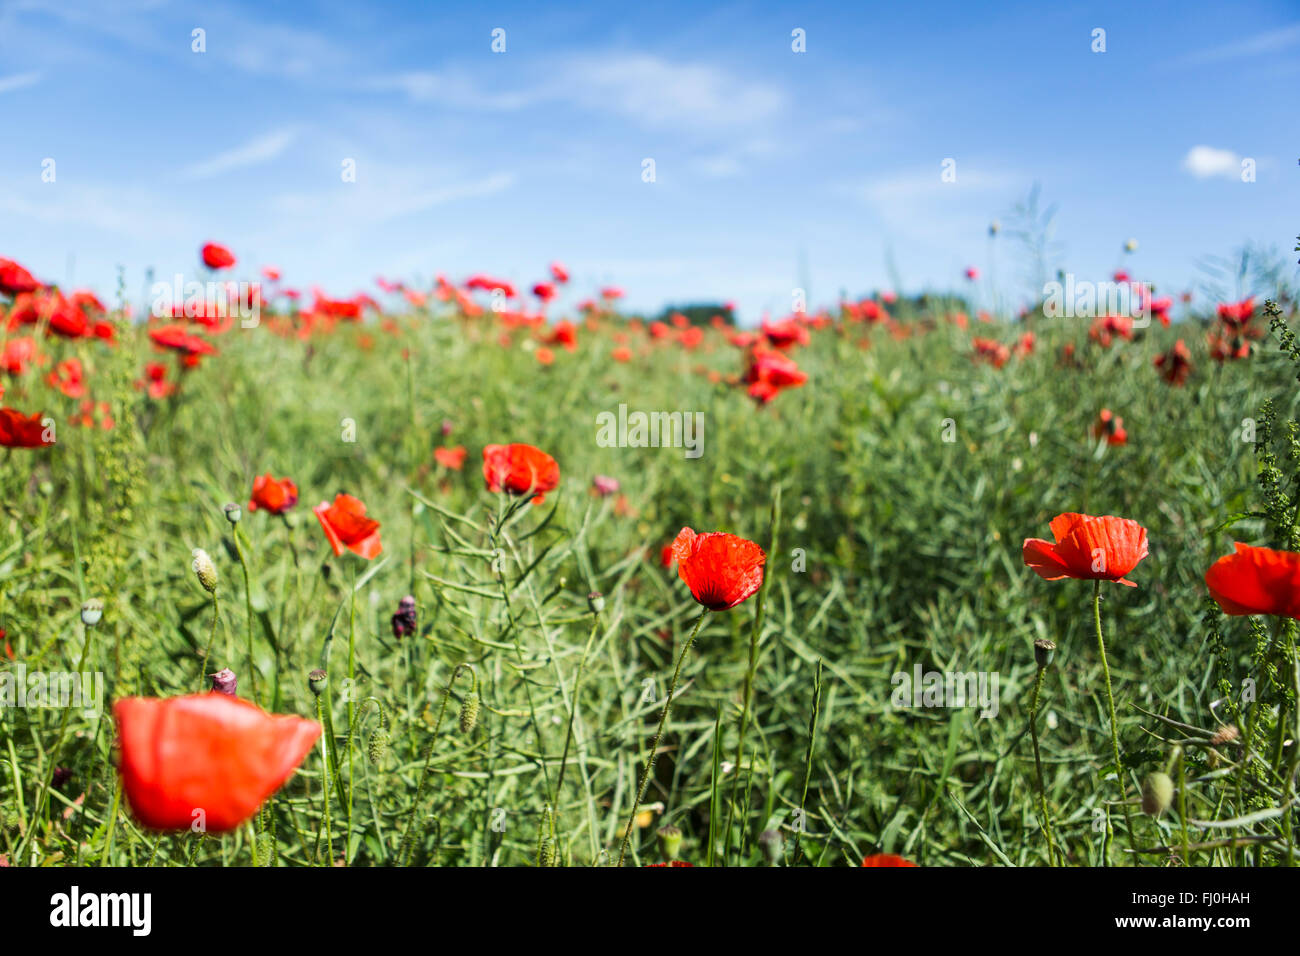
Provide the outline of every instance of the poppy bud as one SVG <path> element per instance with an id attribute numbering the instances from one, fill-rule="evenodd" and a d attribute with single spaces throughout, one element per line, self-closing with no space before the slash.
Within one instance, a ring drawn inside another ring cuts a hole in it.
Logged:
<path id="1" fill-rule="evenodd" d="M 542 867 L 554 867 L 556 864 L 556 851 L 555 842 L 551 837 L 547 836 L 540 843 L 538 857 L 538 865 Z"/>
<path id="2" fill-rule="evenodd" d="M 206 551 L 202 549 L 194 549 L 192 553 L 193 559 L 192 568 L 204 589 L 211 593 L 216 593 L 218 580 L 216 568 Z"/>
<path id="3" fill-rule="evenodd" d="M 415 597 L 408 595 L 400 600 L 398 610 L 391 618 L 391 626 L 394 637 L 398 638 L 415 633 L 417 629 L 417 611 Z"/>
<path id="4" fill-rule="evenodd" d="M 1125 242 L 1124 247 L 1125 251 L 1131 253 L 1135 251 L 1138 247 L 1138 241 L 1134 238 L 1130 238 Z"/>
<path id="5" fill-rule="evenodd" d="M 779 830 L 768 829 L 761 832 L 758 838 L 758 842 L 770 865 L 775 865 L 782 859 L 784 839 Z"/>
<path id="6" fill-rule="evenodd" d="M 367 750 L 368 758 L 373 766 L 379 766 L 387 752 L 391 737 L 387 729 L 381 726 L 375 729 L 369 737 Z"/>
<path id="7" fill-rule="evenodd" d="M 1152 772 L 1147 775 L 1142 784 L 1141 803 L 1143 812 L 1150 816 L 1158 816 L 1168 809 L 1172 802 L 1174 788 L 1172 780 L 1167 773 L 1160 772 Z"/>
<path id="8" fill-rule="evenodd" d="M 239 505 L 234 503 L 228 503 L 222 508 L 226 518 L 232 525 L 238 524 L 242 516 L 242 511 Z"/>
<path id="9" fill-rule="evenodd" d="M 1045 639 L 1037 639 L 1034 643 L 1034 652 L 1036 664 L 1039 670 L 1044 669 L 1051 665 L 1056 648 L 1055 642 Z"/>
<path id="10" fill-rule="evenodd" d="M 321 669 L 315 669 L 309 673 L 308 678 L 309 688 L 314 696 L 318 697 L 324 692 L 328 679 L 326 672 Z"/>
<path id="11" fill-rule="evenodd" d="M 678 827 L 671 825 L 665 825 L 658 830 L 656 835 L 661 855 L 668 861 L 677 860 L 682 842 L 682 832 Z"/>
<path id="12" fill-rule="evenodd" d="M 230 668 L 225 668 L 209 676 L 212 682 L 212 691 L 230 696 L 236 696 L 237 676 Z"/>
<path id="13" fill-rule="evenodd" d="M 464 697 L 459 716 L 459 722 L 462 732 L 466 734 L 471 733 L 477 723 L 480 703 L 478 692 L 472 691 Z"/>
<path id="14" fill-rule="evenodd" d="M 92 599 L 83 603 L 81 610 L 81 620 L 86 627 L 93 627 L 97 625 L 102 618 L 103 610 L 103 602 L 98 599 Z"/>
<path id="15" fill-rule="evenodd" d="M 594 614 L 599 614 L 605 609 L 605 601 L 603 593 L 594 591 L 588 594 L 587 598 L 590 611 Z"/>

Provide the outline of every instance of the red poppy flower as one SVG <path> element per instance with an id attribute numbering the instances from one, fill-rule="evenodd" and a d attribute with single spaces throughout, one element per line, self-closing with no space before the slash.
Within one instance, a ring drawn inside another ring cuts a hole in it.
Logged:
<path id="1" fill-rule="evenodd" d="M 456 446 L 452 447 L 439 447 L 434 450 L 434 457 L 439 464 L 451 470 L 458 471 L 462 469 L 467 452 L 464 446 Z"/>
<path id="2" fill-rule="evenodd" d="M 53 440 L 46 440 L 41 412 L 26 416 L 13 408 L 0 408 L 0 446 L 9 447 L 35 448 L 53 444 Z"/>
<path id="3" fill-rule="evenodd" d="M 544 303 L 547 303 L 556 296 L 556 291 L 553 284 L 546 282 L 538 282 L 533 286 L 532 291 L 535 296 Z"/>
<path id="4" fill-rule="evenodd" d="M 137 380 L 134 384 L 136 389 L 146 389 L 150 398 L 156 400 L 164 398 L 172 394 L 176 388 L 174 383 L 167 381 L 167 367 L 160 363 L 153 362 L 145 364 L 145 379 Z"/>
<path id="5" fill-rule="evenodd" d="M 219 693 L 204 693 L 166 699 L 133 697 L 118 701 L 113 708 L 121 740 L 121 771 L 123 787 L 136 818 L 153 829 L 181 830 L 201 821 L 207 832 L 229 832 L 250 817 L 260 804 L 284 784 L 321 734 L 320 724 L 296 716 L 268 714 L 250 702 Z"/>
<path id="6" fill-rule="evenodd" d="M 1091 430 L 1094 439 L 1100 441 L 1104 439 L 1108 445 L 1124 445 L 1127 441 L 1127 433 L 1123 426 L 1123 419 L 1115 415 L 1108 409 L 1102 409 Z"/>
<path id="7" fill-rule="evenodd" d="M 976 281 L 979 277 L 979 270 L 975 267 L 971 266 L 966 268 L 964 272 L 966 278 L 971 281 Z"/>
<path id="8" fill-rule="evenodd" d="M 756 348 L 749 354 L 744 381 L 749 385 L 748 394 L 762 405 L 773 400 L 783 389 L 799 387 L 806 383 L 808 375 L 800 369 L 795 361 L 782 353 L 764 348 Z"/>
<path id="9" fill-rule="evenodd" d="M 632 359 L 633 355 L 632 351 L 628 348 L 624 346 L 619 346 L 612 350 L 611 357 L 616 361 L 622 363 L 628 362 Z"/>
<path id="10" fill-rule="evenodd" d="M 864 857 L 861 867 L 917 867 L 917 864 L 895 854 L 875 854 Z"/>
<path id="11" fill-rule="evenodd" d="M 0 369 L 13 375 L 21 375 L 25 374 L 30 365 L 41 362 L 34 337 L 29 336 L 11 338 L 5 343 L 3 351 L 0 355 Z"/>
<path id="12" fill-rule="evenodd" d="M 698 534 L 688 527 L 681 530 L 671 546 L 673 557 L 678 561 L 678 575 L 688 586 L 695 600 L 706 608 L 717 611 L 733 608 L 757 592 L 762 583 L 766 556 L 761 547 L 750 541 L 727 533 L 713 532 Z"/>
<path id="13" fill-rule="evenodd" d="M 531 501 L 535 504 L 541 504 L 546 494 L 558 486 L 560 475 L 558 463 L 549 455 L 537 448 L 528 444 L 516 443 L 508 445 L 488 445 L 483 449 L 484 477 L 488 490 L 495 493 L 503 490 L 514 495 L 536 494 Z"/>
<path id="14" fill-rule="evenodd" d="M 1182 386 L 1194 369 L 1191 360 L 1190 352 L 1183 340 L 1179 339 L 1169 351 L 1158 356 L 1154 359 L 1154 363 L 1166 383 L 1177 386 Z"/>
<path id="15" fill-rule="evenodd" d="M 555 282 L 562 284 L 567 283 L 570 277 L 567 268 L 561 263 L 557 261 L 550 264 L 550 271 Z"/>
<path id="16" fill-rule="evenodd" d="M 1107 580 L 1131 586 L 1137 585 L 1123 577 L 1148 555 L 1147 529 L 1131 519 L 1108 516 L 1097 517 L 1074 513 L 1057 515 L 1050 524 L 1056 544 L 1040 539 L 1025 539 L 1022 552 L 1024 563 L 1047 581 L 1068 578 L 1090 580 Z"/>
<path id="17" fill-rule="evenodd" d="M 336 555 L 342 555 L 345 547 L 369 561 L 382 552 L 378 522 L 366 517 L 366 506 L 359 499 L 347 494 L 337 494 L 332 505 L 323 502 L 313 509 Z"/>
<path id="18" fill-rule="evenodd" d="M 555 357 L 554 351 L 545 345 L 536 349 L 534 356 L 538 363 L 544 366 L 548 366 L 554 363 Z"/>
<path id="19" fill-rule="evenodd" d="M 10 296 L 33 292 L 41 288 L 40 284 L 31 274 L 28 270 L 12 260 L 0 257 L 0 293 Z"/>
<path id="20" fill-rule="evenodd" d="M 1225 556 L 1216 561 L 1206 573 L 1205 580 L 1212 596 L 1228 615 L 1266 614 L 1300 619 L 1300 554 L 1252 546 L 1237 542 L 1234 554 Z"/>
<path id="21" fill-rule="evenodd" d="M 229 249 L 216 243 L 209 242 L 202 247 L 201 256 L 204 263 L 209 269 L 218 270 L 233 267 L 237 261 Z"/>
<path id="22" fill-rule="evenodd" d="M 182 353 L 189 357 L 195 357 L 205 354 L 215 354 L 216 348 L 204 339 L 190 333 L 182 326 L 175 324 L 155 328 L 149 331 L 150 339 L 159 347 L 171 349 Z"/>
<path id="23" fill-rule="evenodd" d="M 275 480 L 269 472 L 264 475 L 255 477 L 248 507 L 250 511 L 264 510 L 276 515 L 283 514 L 296 505 L 299 495 L 296 484 L 288 478 Z"/>
<path id="24" fill-rule="evenodd" d="M 58 363 L 53 371 L 47 376 L 47 380 L 50 385 L 67 396 L 73 398 L 79 398 L 85 395 L 86 389 L 83 368 L 79 359 L 73 357 Z"/>

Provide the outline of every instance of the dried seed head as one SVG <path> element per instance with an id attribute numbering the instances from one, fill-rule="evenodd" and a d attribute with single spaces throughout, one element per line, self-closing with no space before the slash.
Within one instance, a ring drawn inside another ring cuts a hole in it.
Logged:
<path id="1" fill-rule="evenodd" d="M 680 829 L 672 825 L 666 825 L 658 829 L 656 835 L 661 855 L 667 861 L 672 861 L 678 858 L 683 837 Z"/>
<path id="2" fill-rule="evenodd" d="M 477 723 L 478 719 L 480 702 L 478 692 L 472 691 L 464 696 L 459 716 L 459 724 L 463 733 L 468 734 L 472 732 Z"/>
<path id="3" fill-rule="evenodd" d="M 230 668 L 225 668 L 209 676 L 211 678 L 213 692 L 221 693 L 232 697 L 236 696 L 237 676 Z"/>
<path id="4" fill-rule="evenodd" d="M 1052 662 L 1056 648 L 1056 644 L 1050 640 L 1044 639 L 1039 639 L 1034 642 L 1034 652 L 1036 665 L 1040 670 L 1048 667 Z"/>
<path id="5" fill-rule="evenodd" d="M 240 522 L 242 515 L 242 511 L 240 505 L 233 503 L 228 503 L 223 506 L 223 511 L 226 518 L 232 526 Z"/>
<path id="6" fill-rule="evenodd" d="M 99 624 L 102 618 L 103 610 L 103 602 L 98 599 L 92 599 L 83 603 L 81 610 L 81 620 L 86 627 L 93 627 Z"/>
<path id="7" fill-rule="evenodd" d="M 1160 772 L 1152 772 L 1147 775 L 1142 784 L 1141 803 L 1143 812 L 1150 816 L 1158 816 L 1168 809 L 1172 802 L 1174 788 L 1172 780 L 1167 773 Z"/>
<path id="8" fill-rule="evenodd" d="M 309 688 L 314 696 L 318 697 L 323 693 L 328 681 L 327 673 L 321 669 L 316 669 L 309 672 L 308 679 Z"/>
<path id="9" fill-rule="evenodd" d="M 192 568 L 202 586 L 210 593 L 215 593 L 218 584 L 217 571 L 215 566 L 207 552 L 197 548 L 192 551 L 193 559 Z"/>
<path id="10" fill-rule="evenodd" d="M 599 614 L 605 609 L 605 600 L 602 592 L 593 591 L 588 594 L 587 598 L 590 611 L 594 614 Z"/>
<path id="11" fill-rule="evenodd" d="M 784 839 L 779 830 L 768 829 L 761 832 L 758 838 L 758 842 L 770 865 L 775 865 L 782 859 Z"/>
<path id="12" fill-rule="evenodd" d="M 391 736 L 387 729 L 381 726 L 375 729 L 369 736 L 367 749 L 368 759 L 372 765 L 378 767 L 387 753 L 391 740 Z"/>

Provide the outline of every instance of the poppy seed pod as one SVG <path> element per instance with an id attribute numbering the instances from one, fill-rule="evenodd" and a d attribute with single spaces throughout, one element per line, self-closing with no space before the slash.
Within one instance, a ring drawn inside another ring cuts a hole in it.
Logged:
<path id="1" fill-rule="evenodd" d="M 240 505 L 233 503 L 228 503 L 223 506 L 223 511 L 228 522 L 233 525 L 238 524 L 242 516 L 242 511 Z"/>
<path id="2" fill-rule="evenodd" d="M 1172 780 L 1167 773 L 1160 772 L 1152 772 L 1147 775 L 1142 784 L 1141 803 L 1143 812 L 1150 816 L 1158 816 L 1168 809 L 1172 802 L 1174 788 Z"/>
<path id="3" fill-rule="evenodd" d="M 656 836 L 661 854 L 665 860 L 672 861 L 678 858 L 683 837 L 680 829 L 672 825 L 665 825 L 657 831 Z"/>
<path id="4" fill-rule="evenodd" d="M 192 552 L 193 559 L 192 568 L 204 589 L 210 593 L 216 593 L 218 580 L 216 567 L 205 550 L 196 548 Z"/>
<path id="5" fill-rule="evenodd" d="M 588 594 L 587 598 L 589 609 L 593 614 L 599 614 L 605 609 L 605 601 L 603 593 L 594 591 Z"/>
<path id="6" fill-rule="evenodd" d="M 103 602 L 98 599 L 92 599 L 83 603 L 81 610 L 81 620 L 86 627 L 93 627 L 99 624 L 102 618 L 103 610 Z"/>
<path id="7" fill-rule="evenodd" d="M 210 675 L 213 692 L 225 694 L 232 697 L 236 696 L 237 676 L 229 667 Z"/>
<path id="8" fill-rule="evenodd" d="M 319 697 L 323 692 L 326 686 L 328 680 L 327 673 L 321 669 L 315 669 L 310 672 L 308 676 L 308 682 L 309 688 L 315 697 Z"/>
<path id="9" fill-rule="evenodd" d="M 480 703 L 479 696 L 476 691 L 471 691 L 464 697 L 459 716 L 459 724 L 463 733 L 468 734 L 472 732 L 477 723 Z"/>
<path id="10" fill-rule="evenodd" d="M 1045 639 L 1037 639 L 1034 643 L 1034 652 L 1036 665 L 1040 670 L 1046 668 L 1051 665 L 1056 648 L 1055 642 Z"/>

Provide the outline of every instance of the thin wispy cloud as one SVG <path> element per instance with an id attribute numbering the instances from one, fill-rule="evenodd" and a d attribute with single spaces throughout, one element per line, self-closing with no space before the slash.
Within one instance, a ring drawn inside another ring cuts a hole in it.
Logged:
<path id="1" fill-rule="evenodd" d="M 1300 44 L 1300 23 L 1290 26 L 1257 34 L 1247 38 L 1220 46 L 1190 53 L 1169 61 L 1168 65 L 1186 66 L 1211 64 L 1237 59 L 1275 54 Z"/>
<path id="2" fill-rule="evenodd" d="M 278 157 L 294 142 L 298 134 L 296 129 L 286 129 L 257 138 L 231 150 L 219 154 L 207 160 L 189 166 L 181 171 L 181 178 L 187 180 L 200 180 L 212 178 L 234 170 L 266 163 Z"/>
<path id="3" fill-rule="evenodd" d="M 38 72 L 28 72 L 0 78 L 0 94 L 11 92 L 33 86 L 40 81 L 42 75 Z"/>

